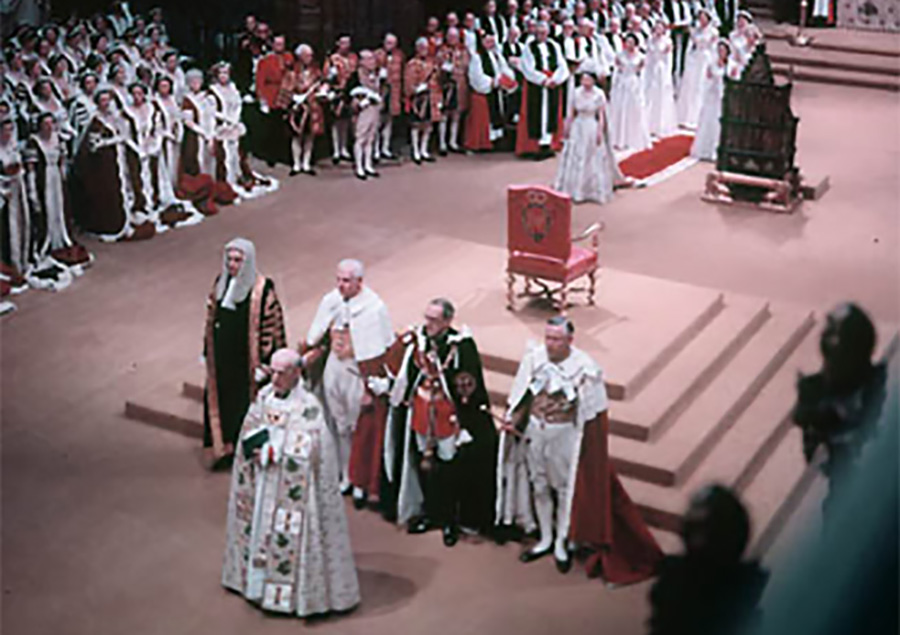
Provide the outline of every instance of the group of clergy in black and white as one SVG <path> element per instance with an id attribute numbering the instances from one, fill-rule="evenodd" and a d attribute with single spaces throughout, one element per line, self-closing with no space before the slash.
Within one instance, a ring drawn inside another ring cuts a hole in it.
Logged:
<path id="1" fill-rule="evenodd" d="M 183 71 L 187 59 L 170 46 L 161 11 L 154 8 L 147 18 L 130 13 L 127 3 L 115 2 L 109 14 L 98 13 L 83 21 L 73 17 L 60 24 L 49 23 L 41 27 L 21 26 L 4 42 L 0 64 L 0 201 L 3 213 L 2 287 L 4 296 L 31 288 L 62 289 L 91 264 L 93 257 L 75 238 L 76 229 L 106 241 L 146 239 L 173 228 L 195 224 L 218 210 L 217 205 L 235 203 L 274 189 L 278 182 L 252 173 L 238 144 L 243 131 L 239 93 L 230 81 L 228 64 L 218 64 L 207 74 L 199 70 Z"/>

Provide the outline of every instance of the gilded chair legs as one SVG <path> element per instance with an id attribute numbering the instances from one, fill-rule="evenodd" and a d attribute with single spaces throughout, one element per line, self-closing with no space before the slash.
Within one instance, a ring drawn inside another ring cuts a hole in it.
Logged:
<path id="1" fill-rule="evenodd" d="M 511 311 L 515 310 L 514 302 L 515 298 L 514 286 L 515 284 L 515 278 L 512 273 L 508 272 L 507 275 L 507 309 Z"/>
<path id="2" fill-rule="evenodd" d="M 592 306 L 595 305 L 595 299 L 596 277 L 596 270 L 592 270 L 588 275 L 589 279 L 588 300 L 588 304 Z"/>

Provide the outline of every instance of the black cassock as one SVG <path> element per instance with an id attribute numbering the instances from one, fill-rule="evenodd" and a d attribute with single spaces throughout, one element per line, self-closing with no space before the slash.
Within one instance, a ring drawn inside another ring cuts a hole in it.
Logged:
<path id="1" fill-rule="evenodd" d="M 249 340 L 248 335 L 251 294 L 244 301 L 236 304 L 234 310 L 223 308 L 219 300 L 214 310 L 212 337 L 215 349 L 215 366 L 218 391 L 218 402 L 223 439 L 228 443 L 235 443 L 250 403 L 249 364 Z M 204 447 L 212 447 L 212 440 L 210 426 L 208 397 L 204 401 Z"/>

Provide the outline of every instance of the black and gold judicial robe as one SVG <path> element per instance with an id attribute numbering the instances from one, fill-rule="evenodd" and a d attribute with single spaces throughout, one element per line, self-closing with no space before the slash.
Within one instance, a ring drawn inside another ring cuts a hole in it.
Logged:
<path id="1" fill-rule="evenodd" d="M 223 307 L 217 298 L 215 283 L 208 299 L 204 346 L 207 374 L 204 402 L 204 447 L 211 449 L 212 457 L 217 460 L 232 454 L 246 413 L 259 388 L 254 377 L 255 371 L 260 365 L 267 364 L 275 351 L 286 346 L 287 341 L 282 310 L 272 280 L 259 275 L 250 294 L 232 310 Z"/>

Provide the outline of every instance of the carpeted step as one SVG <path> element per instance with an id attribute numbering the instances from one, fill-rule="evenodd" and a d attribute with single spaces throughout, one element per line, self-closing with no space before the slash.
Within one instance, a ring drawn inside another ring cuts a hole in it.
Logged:
<path id="1" fill-rule="evenodd" d="M 203 424 L 203 407 L 201 402 L 182 396 L 175 385 L 164 384 L 136 398 L 126 401 L 124 414 L 126 418 L 192 438 L 202 438 Z"/>
<path id="2" fill-rule="evenodd" d="M 776 64 L 787 65 L 794 64 L 795 70 L 801 67 L 839 69 L 882 76 L 895 77 L 900 76 L 900 57 L 889 57 L 851 51 L 835 50 L 822 50 L 809 47 L 801 47 L 793 46 L 784 40 L 774 40 L 768 44 L 767 49 L 771 61 Z"/>
<path id="3" fill-rule="evenodd" d="M 817 83 L 883 90 L 895 92 L 900 91 L 900 79 L 883 75 L 876 75 L 871 73 L 829 68 L 820 68 L 794 67 L 792 77 L 794 81 L 804 81 Z M 785 77 L 791 76 L 790 68 L 783 64 L 773 63 L 772 68 L 775 75 Z"/>
<path id="4" fill-rule="evenodd" d="M 752 542 L 751 551 L 755 556 L 761 556 L 769 549 L 793 512 L 819 473 L 817 468 L 808 466 L 804 459 L 802 451 L 802 432 L 797 428 L 791 428 L 760 473 L 743 493 L 742 499 L 752 520 L 755 537 Z"/>
<path id="5" fill-rule="evenodd" d="M 786 308 L 773 308 L 771 317 L 762 328 L 708 387 L 657 441 L 648 443 L 616 437 L 610 437 L 610 453 L 620 474 L 666 486 L 671 486 L 682 483 L 710 453 L 721 438 L 747 408 L 811 329 L 814 323 L 812 314 Z"/>
<path id="6" fill-rule="evenodd" d="M 789 414 L 795 402 L 797 371 L 812 372 L 819 364 L 818 333 L 814 328 L 807 335 L 794 352 L 778 370 L 752 403 L 723 436 L 715 449 L 688 479 L 678 487 L 667 487 L 634 479 L 623 479 L 623 483 L 642 511 L 646 519 L 655 526 L 676 531 L 692 495 L 706 484 L 717 483 L 742 491 L 749 485 L 783 440 L 790 428 Z"/>
<path id="7" fill-rule="evenodd" d="M 485 369 L 483 371 L 484 379 L 491 405 L 505 410 L 508 398 L 513 382 L 514 376 L 496 371 Z"/>
<path id="8" fill-rule="evenodd" d="M 768 303 L 757 299 L 734 297 L 726 299 L 725 308 L 642 392 L 638 398 L 613 404 L 610 410 L 611 430 L 622 436 L 642 441 L 655 440 L 681 414 L 763 325 L 769 317 Z"/>

